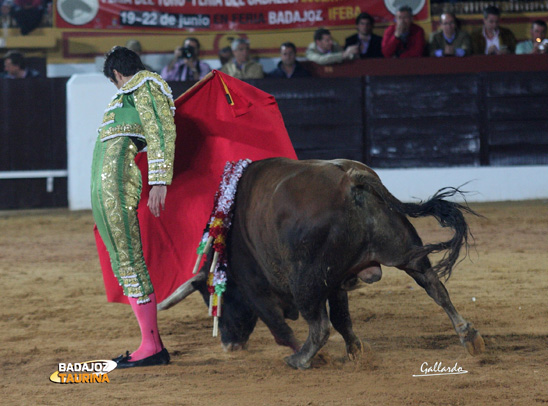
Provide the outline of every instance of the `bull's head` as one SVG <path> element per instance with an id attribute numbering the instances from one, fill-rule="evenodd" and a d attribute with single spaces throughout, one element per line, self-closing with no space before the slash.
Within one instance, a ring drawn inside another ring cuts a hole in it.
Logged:
<path id="1" fill-rule="evenodd" d="M 247 303 L 235 284 L 229 278 L 227 282 L 227 290 L 223 293 L 222 315 L 219 320 L 219 329 L 221 333 L 221 338 L 222 346 L 225 351 L 232 351 L 245 348 L 250 335 L 253 331 L 258 317 Z M 157 306 L 157 310 L 165 310 L 180 302 L 195 291 L 200 292 L 207 307 L 209 300 L 209 293 L 207 287 L 207 273 L 209 268 L 207 262 L 197 275 L 192 278 L 179 287 L 176 291 Z"/>

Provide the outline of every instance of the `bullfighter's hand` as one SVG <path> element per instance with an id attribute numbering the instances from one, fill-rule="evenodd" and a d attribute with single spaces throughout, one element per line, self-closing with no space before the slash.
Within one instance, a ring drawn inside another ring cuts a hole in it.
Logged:
<path id="1" fill-rule="evenodd" d="M 167 187 L 164 185 L 154 185 L 151 189 L 149 195 L 148 202 L 148 206 L 152 214 L 156 217 L 160 217 L 161 210 L 165 210 L 165 201 L 167 193 Z"/>

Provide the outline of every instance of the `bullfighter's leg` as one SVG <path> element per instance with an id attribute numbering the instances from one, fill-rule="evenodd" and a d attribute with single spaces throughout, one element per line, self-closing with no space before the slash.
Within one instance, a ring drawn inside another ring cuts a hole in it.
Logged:
<path id="1" fill-rule="evenodd" d="M 326 343 L 329 337 L 330 324 L 326 308 L 326 303 L 325 301 L 317 306 L 309 307 L 306 309 L 301 308 L 301 313 L 308 323 L 309 327 L 309 334 L 307 339 L 299 351 L 291 356 L 285 358 L 286 363 L 290 366 L 296 369 L 308 369 L 310 366 L 310 361 L 314 356 Z"/>
<path id="2" fill-rule="evenodd" d="M 485 348 L 484 342 L 481 336 L 472 326 L 472 324 L 467 321 L 460 315 L 451 302 L 448 292 L 436 273 L 430 269 L 430 261 L 426 258 L 418 261 L 420 265 L 404 269 L 434 300 L 438 304 L 446 311 L 462 343 L 471 355 L 477 355 L 483 352 Z"/>
<path id="3" fill-rule="evenodd" d="M 343 336 L 346 344 L 346 349 L 348 357 L 352 360 L 356 359 L 363 350 L 363 346 L 362 343 L 353 331 L 351 319 L 348 306 L 348 295 L 346 291 L 340 289 L 332 292 L 328 298 L 329 306 L 329 315 L 331 323 L 336 330 Z"/>

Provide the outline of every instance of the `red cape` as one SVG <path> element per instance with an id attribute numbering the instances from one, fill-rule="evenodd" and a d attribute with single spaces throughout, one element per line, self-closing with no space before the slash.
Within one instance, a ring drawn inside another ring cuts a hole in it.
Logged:
<path id="1" fill-rule="evenodd" d="M 147 184 L 147 162 L 146 153 L 139 153 L 136 160 L 142 172 L 143 188 L 138 213 L 141 230 L 144 255 L 159 304 L 182 284 L 192 277 L 192 271 L 197 257 L 196 252 L 213 207 L 214 195 L 218 188 L 226 161 L 234 161 L 247 158 L 257 160 L 273 157 L 297 158 L 274 97 L 244 82 L 215 70 L 174 101 L 176 108 L 175 119 L 177 132 L 173 182 L 168 188 L 165 210 L 158 219 L 152 216 L 147 206 L 149 188 Z M 112 271 L 108 253 L 95 227 L 95 235 L 108 301 L 128 303 Z"/>

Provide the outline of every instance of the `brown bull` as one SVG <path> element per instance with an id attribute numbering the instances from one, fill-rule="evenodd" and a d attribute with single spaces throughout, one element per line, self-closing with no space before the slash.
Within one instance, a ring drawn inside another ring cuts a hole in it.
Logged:
<path id="1" fill-rule="evenodd" d="M 227 290 L 224 296 L 223 312 L 220 322 L 221 340 L 226 349 L 235 349 L 245 345 L 259 316 L 269 328 L 278 344 L 291 347 L 295 353 L 285 359 L 289 366 L 303 369 L 309 367 L 312 358 L 328 339 L 330 324 L 344 337 L 349 358 L 355 357 L 363 348 L 353 330 L 348 308 L 347 288 L 359 278 L 368 282 L 379 280 L 382 273 L 379 264 L 396 267 L 405 271 L 446 311 L 461 341 L 472 355 L 483 352 L 484 344 L 479 333 L 455 309 L 439 277 L 448 278 L 463 246 L 467 246 L 468 228 L 462 212 L 474 213 L 467 207 L 443 199 L 459 193 L 458 189 L 445 188 L 425 203 L 401 203 L 384 187 L 375 172 L 360 162 L 344 160 L 322 161 L 298 161 L 281 158 L 253 162 L 241 178 L 237 191 L 233 224 L 228 243 L 229 264 Z M 454 238 L 444 243 L 424 245 L 407 217 L 433 216 L 444 226 L 454 229 Z M 174 294 L 159 305 L 160 309 L 168 308 L 196 289 L 206 295 L 205 277 L 209 264 L 205 264 L 198 276 L 181 287 Z M 302 347 L 284 318 L 297 319 L 299 312 L 309 324 L 309 336 Z M 432 267 L 427 254 L 446 250 L 445 258 Z"/>

